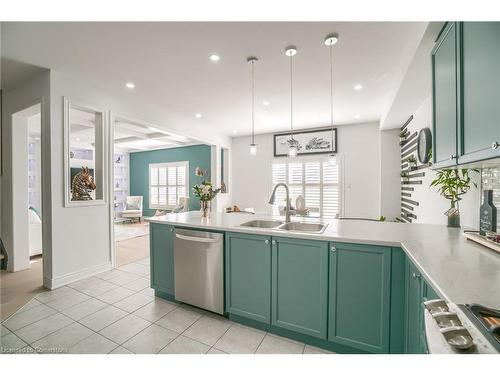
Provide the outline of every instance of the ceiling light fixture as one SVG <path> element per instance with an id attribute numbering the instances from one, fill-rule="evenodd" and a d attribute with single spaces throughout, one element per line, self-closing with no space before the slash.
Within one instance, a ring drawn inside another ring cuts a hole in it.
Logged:
<path id="1" fill-rule="evenodd" d="M 356 119 L 360 119 L 360 115 L 358 114 L 353 117 Z"/>
<path id="2" fill-rule="evenodd" d="M 363 89 L 363 86 L 361 84 L 357 84 L 354 86 L 354 90 L 359 91 Z"/>
<path id="3" fill-rule="evenodd" d="M 289 46 L 285 48 L 285 55 L 290 58 L 290 127 L 291 131 L 290 134 L 290 138 L 288 141 L 288 156 L 292 158 L 297 157 L 297 149 L 298 143 L 293 137 L 293 57 L 297 52 L 297 48 L 294 46 Z"/>
<path id="4" fill-rule="evenodd" d="M 258 57 L 251 56 L 247 58 L 247 63 L 251 64 L 251 97 L 252 95 L 251 102 L 251 112 L 252 110 L 251 119 L 251 124 L 252 128 L 251 135 L 251 142 L 249 151 L 251 155 L 256 155 L 257 151 L 257 146 L 255 143 L 255 65 L 258 61 Z"/>
<path id="5" fill-rule="evenodd" d="M 265 106 L 269 106 L 270 102 L 266 100 L 265 101 L 264 100 L 262 104 Z"/>
<path id="6" fill-rule="evenodd" d="M 331 139 L 331 146 L 333 151 L 334 139 L 334 106 L 333 83 L 333 45 L 337 44 L 338 38 L 338 33 L 331 33 L 326 36 L 324 41 L 325 45 L 329 47 L 330 59 L 330 111 Z M 336 165 L 337 161 L 337 156 L 335 152 L 333 152 L 328 155 L 328 164 L 332 165 Z"/>
<path id="7" fill-rule="evenodd" d="M 125 86 L 129 89 L 133 89 L 135 88 L 135 84 L 132 82 L 127 82 Z"/>
<path id="8" fill-rule="evenodd" d="M 211 56 L 210 54 L 210 59 L 212 62 L 216 62 L 220 61 L 220 56 L 216 54 L 212 54 Z"/>
<path id="9" fill-rule="evenodd" d="M 197 118 L 202 118 L 202 114 L 198 113 L 196 113 L 195 116 Z"/>

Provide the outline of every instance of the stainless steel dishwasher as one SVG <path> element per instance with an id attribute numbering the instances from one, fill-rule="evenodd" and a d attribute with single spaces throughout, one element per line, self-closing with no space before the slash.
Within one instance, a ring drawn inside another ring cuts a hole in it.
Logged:
<path id="1" fill-rule="evenodd" d="M 175 290 L 175 299 L 219 314 L 223 314 L 223 234 L 219 233 L 180 229 L 175 229 L 174 250 L 174 268 Z"/>

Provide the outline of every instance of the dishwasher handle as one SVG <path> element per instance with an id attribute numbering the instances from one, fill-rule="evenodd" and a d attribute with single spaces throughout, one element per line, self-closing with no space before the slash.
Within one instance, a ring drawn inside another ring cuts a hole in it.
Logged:
<path id="1" fill-rule="evenodd" d="M 198 237 L 188 236 L 177 233 L 176 234 L 176 238 L 182 239 L 182 240 L 199 242 L 204 243 L 215 243 L 220 241 L 220 239 L 218 238 L 214 238 Z"/>

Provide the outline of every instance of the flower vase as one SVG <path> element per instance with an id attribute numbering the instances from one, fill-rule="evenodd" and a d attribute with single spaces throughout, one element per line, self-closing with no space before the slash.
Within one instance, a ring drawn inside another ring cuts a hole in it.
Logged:
<path id="1" fill-rule="evenodd" d="M 201 214 L 202 218 L 206 218 L 210 217 L 210 201 L 206 201 L 202 200 L 204 201 L 200 201 L 201 207 L 200 212 L 201 210 L 202 216 Z"/>

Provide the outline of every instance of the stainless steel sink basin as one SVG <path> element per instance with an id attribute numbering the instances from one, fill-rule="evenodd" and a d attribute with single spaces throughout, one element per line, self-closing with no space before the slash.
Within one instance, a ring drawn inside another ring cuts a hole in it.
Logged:
<path id="1" fill-rule="evenodd" d="M 282 221 L 274 220 L 253 220 L 240 224 L 240 226 L 258 228 L 276 228 L 283 224 L 283 222 Z"/>
<path id="2" fill-rule="evenodd" d="M 278 229 L 280 230 L 298 232 L 315 233 L 322 233 L 326 228 L 328 224 L 308 223 L 295 222 L 292 222 L 281 225 Z"/>

